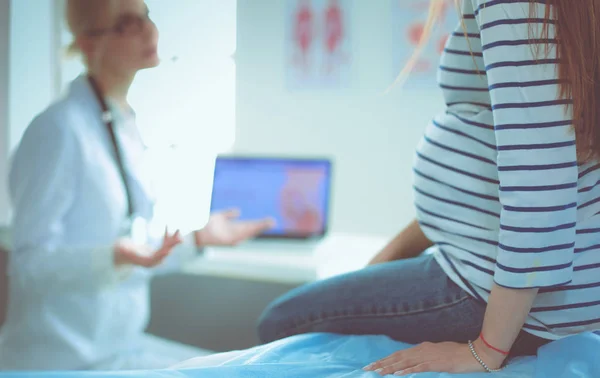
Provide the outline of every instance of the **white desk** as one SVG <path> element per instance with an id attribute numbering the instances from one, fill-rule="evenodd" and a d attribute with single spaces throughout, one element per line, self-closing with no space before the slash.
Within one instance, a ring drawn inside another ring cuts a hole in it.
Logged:
<path id="1" fill-rule="evenodd" d="M 231 278 L 295 284 L 301 284 L 360 269 L 388 242 L 388 238 L 380 236 L 332 233 L 323 240 L 315 249 L 313 253 L 289 252 L 255 252 L 249 254 L 247 250 L 231 248 L 222 249 L 206 249 L 204 256 L 198 258 L 186 266 L 184 271 L 189 274 L 196 274 L 213 275 Z"/>

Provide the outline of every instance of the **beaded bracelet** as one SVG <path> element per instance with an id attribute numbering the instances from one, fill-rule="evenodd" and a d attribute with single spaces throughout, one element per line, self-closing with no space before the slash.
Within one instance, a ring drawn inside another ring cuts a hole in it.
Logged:
<path id="1" fill-rule="evenodd" d="M 479 356 L 475 350 L 472 341 L 469 340 L 468 343 L 469 348 L 473 356 L 480 364 L 485 370 L 485 371 L 489 373 L 498 372 L 502 370 L 503 369 L 490 369 L 487 365 Z"/>

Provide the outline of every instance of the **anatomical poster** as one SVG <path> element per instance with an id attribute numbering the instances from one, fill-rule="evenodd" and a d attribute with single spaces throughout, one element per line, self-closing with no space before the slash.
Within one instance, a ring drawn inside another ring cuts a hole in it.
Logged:
<path id="1" fill-rule="evenodd" d="M 286 87 L 290 90 L 309 90 L 346 88 L 350 86 L 352 77 L 351 17 L 350 0 L 287 0 L 285 23 L 285 63 Z"/>

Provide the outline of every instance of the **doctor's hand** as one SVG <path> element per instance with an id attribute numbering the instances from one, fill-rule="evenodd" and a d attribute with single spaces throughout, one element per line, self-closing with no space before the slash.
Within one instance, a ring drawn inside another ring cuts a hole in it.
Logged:
<path id="1" fill-rule="evenodd" d="M 183 241 L 179 231 L 177 231 L 171 236 L 166 229 L 161 247 L 157 251 L 152 251 L 150 247 L 146 245 L 138 245 L 127 239 L 122 239 L 117 242 L 114 248 L 114 258 L 115 266 L 128 265 L 133 265 L 151 268 L 160 264 L 171 252 L 173 248 Z"/>
<path id="2" fill-rule="evenodd" d="M 204 229 L 195 232 L 195 237 L 196 245 L 201 246 L 234 246 L 242 242 L 255 237 L 272 228 L 275 226 L 275 221 L 270 218 L 252 221 L 238 221 L 240 214 L 238 210 L 227 210 L 227 211 L 212 213 Z"/>

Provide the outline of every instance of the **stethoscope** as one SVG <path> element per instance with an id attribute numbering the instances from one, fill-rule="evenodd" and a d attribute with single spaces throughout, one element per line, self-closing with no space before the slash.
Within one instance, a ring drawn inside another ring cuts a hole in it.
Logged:
<path id="1" fill-rule="evenodd" d="M 118 142 L 114 128 L 113 116 L 96 80 L 92 76 L 88 76 L 88 80 L 91 86 L 102 111 L 102 121 L 105 125 L 109 134 L 115 157 L 115 161 L 123 183 L 127 199 L 127 217 L 129 221 L 127 227 L 129 230 L 129 235 L 134 242 L 145 243 L 147 235 L 146 222 L 142 217 L 135 217 L 135 212 L 131 189 L 128 181 L 123 158 L 123 155 Z"/>

